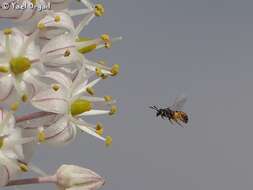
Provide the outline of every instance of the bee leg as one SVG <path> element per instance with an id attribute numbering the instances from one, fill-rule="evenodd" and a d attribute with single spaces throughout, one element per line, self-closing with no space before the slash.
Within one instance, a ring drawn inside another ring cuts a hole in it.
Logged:
<path id="1" fill-rule="evenodd" d="M 175 121 L 178 125 L 184 128 L 186 128 L 180 123 L 181 122 Z"/>

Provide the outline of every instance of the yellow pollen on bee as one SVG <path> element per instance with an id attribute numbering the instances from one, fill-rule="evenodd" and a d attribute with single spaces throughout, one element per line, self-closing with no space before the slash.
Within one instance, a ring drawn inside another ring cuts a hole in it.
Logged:
<path id="1" fill-rule="evenodd" d="M 4 66 L 0 66 L 0 73 L 8 73 L 9 72 L 9 68 Z"/>
<path id="2" fill-rule="evenodd" d="M 111 136 L 107 136 L 105 140 L 105 144 L 108 148 L 112 143 L 112 137 Z"/>
<path id="3" fill-rule="evenodd" d="M 100 17 L 104 15 L 105 11 L 104 6 L 101 4 L 96 4 L 95 7 L 95 16 L 96 16 Z"/>
<path id="4" fill-rule="evenodd" d="M 21 163 L 19 163 L 19 167 L 22 172 L 28 172 L 29 169 L 27 164 Z"/>
<path id="5" fill-rule="evenodd" d="M 54 91 L 58 91 L 60 88 L 60 86 L 56 84 L 52 86 L 52 88 Z"/>
<path id="6" fill-rule="evenodd" d="M 111 100 L 113 99 L 112 96 L 104 96 L 104 100 L 107 102 L 113 101 Z"/>
<path id="7" fill-rule="evenodd" d="M 6 35 L 11 35 L 13 31 L 12 30 L 11 28 L 7 28 L 3 30 L 3 33 Z"/>
<path id="8" fill-rule="evenodd" d="M 60 22 L 61 21 L 61 17 L 58 15 L 54 17 L 54 21 L 56 22 Z"/>
<path id="9" fill-rule="evenodd" d="M 37 135 L 37 138 L 40 143 L 45 142 L 46 138 L 46 134 L 45 134 L 44 130 L 40 131 L 39 131 Z"/>
<path id="10" fill-rule="evenodd" d="M 79 99 L 75 100 L 74 102 L 72 102 L 70 110 L 72 116 L 75 116 L 91 110 L 92 108 L 92 103 L 90 101 L 83 99 Z"/>
<path id="11" fill-rule="evenodd" d="M 10 105 L 10 109 L 13 111 L 17 111 L 19 108 L 20 104 L 17 100 L 17 102 L 15 102 Z"/>
<path id="12" fill-rule="evenodd" d="M 22 95 L 21 99 L 23 102 L 27 102 L 28 98 L 29 97 L 25 94 L 23 95 Z"/>
<path id="13" fill-rule="evenodd" d="M 16 75 L 21 74 L 28 70 L 31 66 L 31 62 L 28 58 L 24 57 L 19 56 L 21 57 L 12 58 L 9 63 L 10 64 L 10 68 L 13 74 L 14 73 Z"/>
<path id="14" fill-rule="evenodd" d="M 120 69 L 120 65 L 118 64 L 114 64 L 111 69 L 111 76 L 115 76 L 119 73 Z"/>
<path id="15" fill-rule="evenodd" d="M 117 106 L 113 105 L 112 106 L 110 110 L 109 115 L 113 115 L 117 113 L 118 109 L 117 110 Z"/>
<path id="16" fill-rule="evenodd" d="M 95 94 L 95 90 L 91 87 L 87 87 L 86 90 L 87 93 L 93 96 Z"/>
<path id="17" fill-rule="evenodd" d="M 102 136 L 104 131 L 103 127 L 101 123 L 97 123 L 96 128 L 96 133 L 101 136 Z"/>
<path id="18" fill-rule="evenodd" d="M 44 23 L 40 22 L 39 24 L 38 22 L 37 28 L 41 30 L 45 29 L 46 27 Z"/>

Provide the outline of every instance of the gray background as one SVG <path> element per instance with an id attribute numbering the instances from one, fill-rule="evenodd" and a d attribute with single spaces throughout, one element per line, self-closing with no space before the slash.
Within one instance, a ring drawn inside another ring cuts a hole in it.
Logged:
<path id="1" fill-rule="evenodd" d="M 98 34 L 107 32 L 114 36 L 123 35 L 124 41 L 114 45 L 110 51 L 103 50 L 91 55 L 90 58 L 105 58 L 111 63 L 121 63 L 122 71 L 118 78 L 108 80 L 97 85 L 98 95 L 111 94 L 117 98 L 120 111 L 117 116 L 112 118 L 101 117 L 92 119 L 102 121 L 106 126 L 106 133 L 113 135 L 113 146 L 109 149 L 104 147 L 102 143 L 88 135 L 80 135 L 74 143 L 66 147 L 58 149 L 39 147 L 33 162 L 49 173 L 53 172 L 61 163 L 73 163 L 89 167 L 106 178 L 105 190 L 152 190 L 156 189 L 191 190 L 225 190 L 251 189 L 253 185 L 252 121 L 253 95 L 252 55 L 253 47 L 253 0 L 247 0 L 111 0 L 103 2 L 106 8 L 106 17 L 99 18 L 92 22 L 83 34 L 94 37 Z M 173 127 L 167 121 L 156 118 L 148 106 L 154 104 L 169 105 L 178 94 L 185 93 L 189 98 L 185 108 L 191 117 L 187 128 Z M 23 189 L 53 189 L 53 185 L 38 187 L 32 186 Z"/>

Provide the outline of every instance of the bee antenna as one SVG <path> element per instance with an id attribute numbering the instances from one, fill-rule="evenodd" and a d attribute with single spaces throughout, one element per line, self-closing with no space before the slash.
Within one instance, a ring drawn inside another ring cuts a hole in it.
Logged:
<path id="1" fill-rule="evenodd" d="M 158 111 L 158 108 L 155 106 L 150 106 L 148 107 L 154 110 Z"/>

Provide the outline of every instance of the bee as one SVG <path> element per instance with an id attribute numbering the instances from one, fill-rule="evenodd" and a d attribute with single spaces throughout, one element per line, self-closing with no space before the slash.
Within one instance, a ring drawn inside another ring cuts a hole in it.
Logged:
<path id="1" fill-rule="evenodd" d="M 188 122 L 188 117 L 187 113 L 183 112 L 182 109 L 187 99 L 185 96 L 180 96 L 176 98 L 172 106 L 170 106 L 166 108 L 159 108 L 156 106 L 152 106 L 148 107 L 156 111 L 156 117 L 160 117 L 159 116 L 163 119 L 168 119 L 173 126 L 174 122 L 181 126 L 182 127 L 184 127 L 180 122 L 187 124 Z"/>

